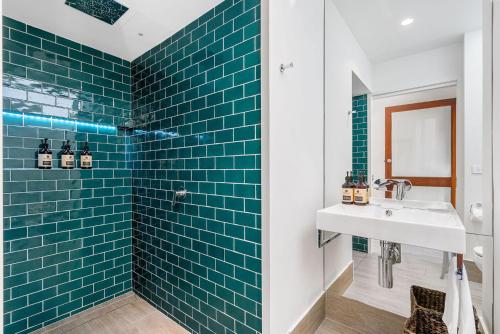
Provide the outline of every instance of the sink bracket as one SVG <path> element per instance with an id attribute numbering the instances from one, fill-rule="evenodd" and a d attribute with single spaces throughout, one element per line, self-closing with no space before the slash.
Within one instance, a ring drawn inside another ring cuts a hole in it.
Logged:
<path id="1" fill-rule="evenodd" d="M 322 248 L 323 247 L 341 235 L 340 233 L 326 231 L 322 230 L 318 230 L 318 248 Z"/>

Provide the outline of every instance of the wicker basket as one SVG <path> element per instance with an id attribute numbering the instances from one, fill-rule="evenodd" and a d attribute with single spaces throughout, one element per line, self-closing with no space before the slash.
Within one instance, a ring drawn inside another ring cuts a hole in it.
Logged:
<path id="1" fill-rule="evenodd" d="M 411 312 L 413 313 L 416 309 L 420 308 L 429 309 L 438 312 L 443 313 L 444 311 L 446 294 L 443 292 L 425 288 L 417 286 L 412 286 L 410 291 L 411 301 Z"/>
<path id="2" fill-rule="evenodd" d="M 432 323 L 428 326 L 434 326 L 435 316 L 437 315 L 440 322 L 445 326 L 441 319 L 443 314 L 445 305 L 446 293 L 439 291 L 416 286 L 412 286 L 410 291 L 411 303 L 411 310 L 412 316 L 407 320 L 407 324 L 410 322 L 415 322 L 418 320 L 411 318 L 419 317 L 419 321 L 423 323 L 430 321 Z M 479 325 L 479 319 L 475 307 L 473 307 L 475 322 L 476 332 L 480 334 Z M 429 310 L 435 313 L 433 316 L 429 315 Z M 425 312 L 415 313 L 419 310 L 423 310 Z M 406 324 L 404 333 L 414 333 L 412 332 L 406 332 Z M 435 333 L 433 332 L 417 332 L 420 333 Z"/>
<path id="3" fill-rule="evenodd" d="M 404 326 L 403 333 L 406 334 L 448 334 L 448 330 L 447 327 L 442 320 L 442 313 L 437 312 L 429 309 L 421 308 L 417 307 L 410 318 L 406 321 Z"/>

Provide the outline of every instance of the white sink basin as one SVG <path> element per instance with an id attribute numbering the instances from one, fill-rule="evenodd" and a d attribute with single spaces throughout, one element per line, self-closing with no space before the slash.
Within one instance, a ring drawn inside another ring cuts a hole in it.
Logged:
<path id="1" fill-rule="evenodd" d="M 328 231 L 412 245 L 463 254 L 466 250 L 465 241 L 466 232 L 463 224 L 456 211 L 450 203 L 443 202 L 415 201 L 406 200 L 402 201 L 379 198 L 371 198 L 368 206 L 362 206 L 338 204 L 318 211 L 316 224 L 318 229 Z"/>

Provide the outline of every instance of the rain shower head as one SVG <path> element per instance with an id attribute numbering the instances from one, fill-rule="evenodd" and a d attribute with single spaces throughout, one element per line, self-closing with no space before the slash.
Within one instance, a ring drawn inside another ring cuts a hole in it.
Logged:
<path id="1" fill-rule="evenodd" d="M 66 0 L 65 4 L 78 10 L 84 13 L 107 23 L 111 25 L 115 23 L 123 14 L 129 9 L 115 0 Z"/>

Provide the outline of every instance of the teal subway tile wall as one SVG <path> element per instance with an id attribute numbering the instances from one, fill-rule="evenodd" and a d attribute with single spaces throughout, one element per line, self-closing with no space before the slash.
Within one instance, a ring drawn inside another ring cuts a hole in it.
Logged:
<path id="1" fill-rule="evenodd" d="M 226 0 L 132 63 L 133 89 L 133 117 L 136 128 L 131 156 L 133 167 L 133 277 L 134 291 L 194 333 L 260 333 L 262 308 L 261 242 L 260 79 L 260 0 Z M 174 206 L 172 202 L 173 191 L 182 187 L 188 190 L 187 198 Z"/>
<path id="2" fill-rule="evenodd" d="M 368 109 L 368 98 L 366 94 L 352 97 L 352 110 L 356 113 L 353 113 L 352 138 L 352 166 L 354 178 L 357 181 L 359 175 L 362 173 L 367 177 L 368 169 L 368 145 L 367 147 L 368 139 L 367 127 Z M 359 251 L 364 252 L 368 252 L 368 239 L 355 236 L 353 236 L 353 249 Z"/>
<path id="3" fill-rule="evenodd" d="M 129 62 L 14 20 L 3 17 L 4 175 L 4 289 L 5 333 L 27 333 L 131 290 L 132 215 L 131 173 L 126 159 L 130 137 L 115 128 L 130 121 L 131 107 L 131 82 Z M 58 153 L 64 140 L 70 140 L 74 151 L 78 152 L 87 140 L 94 157 L 94 170 L 63 170 L 59 168 Z M 36 170 L 36 152 L 42 138 L 48 138 L 55 159 L 53 170 Z"/>
<path id="4" fill-rule="evenodd" d="M 132 289 L 162 311 L 194 333 L 260 333 L 262 325 L 260 115 L 260 2 L 256 0 L 226 0 L 132 63 L 6 17 L 3 23 L 4 145 L 5 333 L 26 333 L 79 312 Z M 94 170 L 61 170 L 57 156 L 64 140 L 70 140 L 76 153 L 87 140 L 94 155 Z M 42 138 L 48 138 L 55 158 L 53 170 L 36 170 L 36 151 Z M 188 197 L 172 207 L 173 190 L 188 189 Z M 134 127 L 135 131 L 126 133 L 116 127 L 124 125 Z"/>

